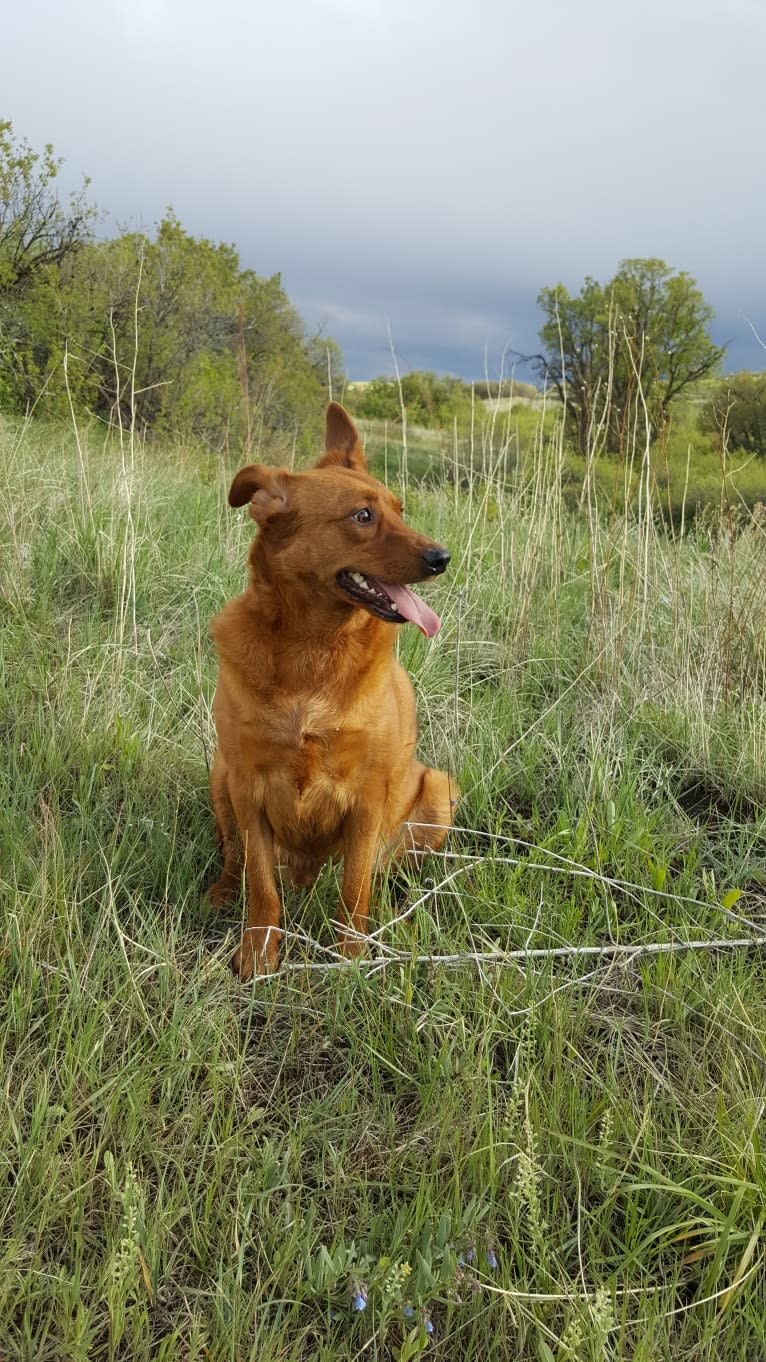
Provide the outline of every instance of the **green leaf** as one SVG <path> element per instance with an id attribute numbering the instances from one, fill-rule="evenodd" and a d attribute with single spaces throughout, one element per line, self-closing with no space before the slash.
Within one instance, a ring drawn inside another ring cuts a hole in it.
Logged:
<path id="1" fill-rule="evenodd" d="M 421 1326 L 417 1326 L 405 1337 L 399 1350 L 397 1362 L 409 1362 L 412 1358 L 422 1355 L 427 1345 L 427 1337 Z"/>
<path id="2" fill-rule="evenodd" d="M 653 887 L 658 890 L 664 889 L 667 875 L 667 866 L 655 862 L 650 860 L 649 864 L 650 872 L 652 877 Z"/>

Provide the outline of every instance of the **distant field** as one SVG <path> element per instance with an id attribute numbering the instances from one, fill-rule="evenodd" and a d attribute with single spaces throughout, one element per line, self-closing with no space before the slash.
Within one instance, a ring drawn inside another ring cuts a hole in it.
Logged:
<path id="1" fill-rule="evenodd" d="M 766 561 L 763 521 L 717 491 L 694 529 L 682 538 L 661 528 L 662 469 L 620 502 L 556 443 L 556 414 L 537 414 L 514 458 L 508 428 L 454 447 L 413 431 L 407 452 L 383 431 L 368 431 L 377 467 L 404 493 L 406 517 L 452 549 L 451 571 L 427 590 L 445 625 L 433 642 L 405 628 L 400 651 L 417 684 L 422 756 L 453 769 L 465 794 L 449 846 L 410 880 L 382 884 L 373 910 L 374 956 L 355 966 L 334 959 L 335 872 L 328 868 L 312 892 L 286 898 L 287 960 L 278 976 L 241 988 L 228 969 L 240 921 L 212 915 L 199 898 L 216 865 L 207 789 L 214 665 L 207 620 L 242 584 L 251 523 L 225 505 L 231 465 L 170 446 L 136 447 L 55 427 L 0 423 L 0 713 L 5 755 L 0 770 L 0 1052 L 4 1077 L 0 1127 L 0 1358 L 41 1362 L 121 1360 L 292 1362 L 469 1358 L 491 1362 L 748 1362 L 766 1356 L 766 1175 L 761 1144 L 766 1085 Z M 416 455 L 435 464 L 421 486 Z"/>
<path id="2" fill-rule="evenodd" d="M 464 485 L 477 473 L 517 485 L 526 478 L 533 478 L 545 446 L 557 450 L 562 494 L 569 510 L 581 507 L 588 488 L 599 510 L 610 515 L 630 505 L 637 514 L 646 502 L 648 477 L 651 511 L 667 525 L 680 529 L 700 515 L 718 515 L 724 510 L 735 521 L 766 503 L 766 461 L 732 448 L 724 458 L 713 437 L 700 431 L 699 412 L 707 388 L 701 383 L 685 401 L 675 403 L 669 428 L 661 441 L 646 449 L 639 436 L 625 457 L 601 455 L 591 462 L 575 454 L 562 432 L 563 405 L 550 392 L 533 398 L 498 398 L 478 401 L 473 422 L 466 418 L 450 429 L 407 428 L 405 449 L 400 422 L 360 421 L 369 455 L 379 476 L 402 465 L 408 475 L 435 485 L 456 479 Z"/>

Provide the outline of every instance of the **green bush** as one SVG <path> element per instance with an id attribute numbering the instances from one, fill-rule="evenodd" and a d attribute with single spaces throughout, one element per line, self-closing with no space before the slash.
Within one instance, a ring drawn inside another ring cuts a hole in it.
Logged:
<path id="1" fill-rule="evenodd" d="M 313 448 L 321 427 L 328 371 L 337 378 L 341 363 L 337 345 L 306 336 L 302 319 L 287 298 L 278 275 L 265 279 L 242 267 L 235 247 L 191 236 L 169 211 L 152 234 L 130 232 L 99 242 L 92 235 L 93 212 L 80 191 L 62 208 L 53 187 L 60 165 L 49 146 L 41 155 L 15 140 L 10 122 L 0 120 L 0 410 L 19 415 L 37 409 L 49 416 L 91 414 L 108 424 L 200 438 L 212 444 L 258 447 L 264 435 L 278 434 L 289 451 Z"/>
<path id="2" fill-rule="evenodd" d="M 368 383 L 351 385 L 345 395 L 349 410 L 360 418 L 399 424 L 402 420 L 402 403 L 405 409 L 408 423 L 428 429 L 451 429 L 455 419 L 463 420 L 470 416 L 473 403 L 470 387 L 460 379 L 428 372 L 412 371 L 402 377 L 400 383 L 393 379 L 379 377 Z"/>
<path id="3" fill-rule="evenodd" d="M 761 457 L 766 456 L 766 371 L 761 373 L 744 372 L 726 376 L 700 414 L 700 428 L 720 442 L 725 439 L 729 447 Z"/>

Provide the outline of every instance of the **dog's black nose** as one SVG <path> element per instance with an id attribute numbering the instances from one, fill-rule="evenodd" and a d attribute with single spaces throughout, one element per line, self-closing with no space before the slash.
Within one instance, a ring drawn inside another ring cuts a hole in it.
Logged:
<path id="1" fill-rule="evenodd" d="M 423 552 L 423 560 L 430 572 L 435 575 L 443 572 L 446 568 L 450 560 L 451 555 L 447 550 L 439 546 L 435 546 L 428 549 Z"/>

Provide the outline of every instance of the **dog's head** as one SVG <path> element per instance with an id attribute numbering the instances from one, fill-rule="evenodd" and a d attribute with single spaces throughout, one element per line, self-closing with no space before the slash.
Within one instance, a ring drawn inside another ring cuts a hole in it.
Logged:
<path id="1" fill-rule="evenodd" d="M 412 620 L 428 637 L 438 632 L 439 618 L 407 585 L 443 573 L 450 559 L 448 551 L 404 524 L 400 502 L 385 486 L 369 475 L 356 428 L 343 407 L 332 402 L 327 410 L 326 451 L 314 469 L 299 474 L 255 464 L 242 469 L 233 479 L 228 500 L 235 508 L 249 503 L 249 513 L 260 527 L 258 556 L 284 590 L 291 581 L 304 584 L 317 594 L 316 607 L 361 608 L 391 624 Z"/>

